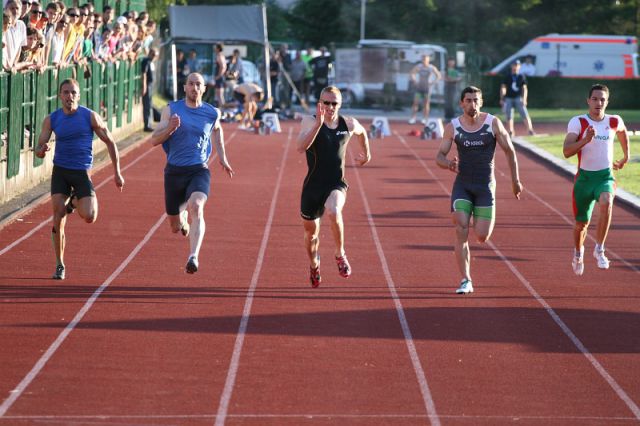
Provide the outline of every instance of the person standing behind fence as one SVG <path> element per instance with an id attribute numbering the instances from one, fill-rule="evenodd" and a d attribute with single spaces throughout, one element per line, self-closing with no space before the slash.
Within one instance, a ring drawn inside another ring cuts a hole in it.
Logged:
<path id="1" fill-rule="evenodd" d="M 447 66 L 445 74 L 445 96 L 444 117 L 447 122 L 451 120 L 455 116 L 456 96 L 458 88 L 458 84 L 462 79 L 459 71 L 457 70 L 455 58 L 449 58 L 447 61 Z"/>
<path id="2" fill-rule="evenodd" d="M 222 43 L 217 43 L 215 46 L 215 62 L 214 77 L 215 81 L 214 85 L 215 89 L 215 100 L 217 104 L 218 108 L 223 108 L 225 104 L 225 98 L 224 94 L 225 90 L 225 75 L 227 71 L 227 63 L 223 53 L 224 47 Z"/>
<path id="3" fill-rule="evenodd" d="M 430 109 L 431 88 L 436 82 L 442 78 L 441 74 L 437 68 L 430 63 L 430 55 L 422 55 L 422 61 L 413 68 L 410 73 L 410 79 L 414 86 L 415 93 L 412 108 L 412 116 L 409 121 L 410 124 L 415 124 L 417 114 L 420 104 L 422 100 L 423 114 L 422 123 L 426 124 L 429 117 Z"/>
<path id="4" fill-rule="evenodd" d="M 574 183 L 573 194 L 573 206 L 575 221 L 573 236 L 574 242 L 574 253 L 572 264 L 574 273 L 579 276 L 584 272 L 584 244 L 595 201 L 599 203 L 599 218 L 597 228 L 596 243 L 593 253 L 599 269 L 609 269 L 610 263 L 605 254 L 605 242 L 610 226 L 616 185 L 612 170 L 621 170 L 630 159 L 629 137 L 621 116 L 605 114 L 609 99 L 609 89 L 606 85 L 598 84 L 591 87 L 587 101 L 589 110 L 587 114 L 574 117 L 570 120 L 563 148 L 563 154 L 567 158 L 577 154 L 579 159 L 578 170 Z M 615 136 L 621 144 L 623 159 L 615 161 L 613 148 Z"/>
<path id="5" fill-rule="evenodd" d="M 51 200 L 53 211 L 52 239 L 56 258 L 56 268 L 52 278 L 59 280 L 66 279 L 66 269 L 64 261 L 66 216 L 77 209 L 79 216 L 88 223 L 96 222 L 98 214 L 98 202 L 94 188 L 88 173 L 93 163 L 92 145 L 94 132 L 105 143 L 114 169 L 114 182 L 121 191 L 125 185 L 120 169 L 118 149 L 112 136 L 99 114 L 79 104 L 80 90 L 78 82 L 71 78 L 62 82 L 59 88 L 59 98 L 63 107 L 45 117 L 35 153 L 39 158 L 44 158 L 46 152 L 50 150 L 49 143 L 52 133 L 56 134 L 51 183 Z"/>
<path id="6" fill-rule="evenodd" d="M 175 233 L 179 232 L 190 238 L 190 252 L 185 269 L 187 273 L 193 274 L 199 270 L 198 257 L 205 231 L 204 208 L 209 195 L 211 175 L 208 166 L 208 160 L 212 151 L 212 138 L 216 148 L 220 164 L 229 177 L 233 177 L 233 171 L 228 162 L 225 151 L 223 132 L 220 122 L 220 110 L 201 100 L 206 89 L 203 76 L 198 73 L 191 73 L 187 78 L 184 99 L 171 103 L 162 111 L 161 120 L 150 140 L 152 146 L 162 145 L 167 155 L 167 162 L 164 173 L 165 207 L 171 229 Z M 190 215 L 191 225 L 187 222 Z"/>
<path id="7" fill-rule="evenodd" d="M 328 78 L 332 63 L 332 59 L 330 55 L 327 55 L 325 47 L 320 47 L 320 54 L 309 61 L 313 74 L 313 81 L 314 95 L 316 102 L 320 100 L 320 95 L 324 87 L 328 86 Z"/>
<path id="8" fill-rule="evenodd" d="M 141 63 L 142 93 L 144 132 L 150 132 L 154 129 L 150 126 L 152 107 L 152 99 L 155 76 L 155 65 L 154 61 L 157 55 L 156 49 L 151 48 L 147 57 L 143 59 Z"/>
<path id="9" fill-rule="evenodd" d="M 527 109 L 528 89 L 526 78 L 520 71 L 521 64 L 518 59 L 512 63 L 509 74 L 505 76 L 500 88 L 500 104 L 504 109 L 507 122 L 508 131 L 511 137 L 515 136 L 514 130 L 513 109 L 517 109 L 521 118 L 526 126 L 529 135 L 535 135 Z"/>

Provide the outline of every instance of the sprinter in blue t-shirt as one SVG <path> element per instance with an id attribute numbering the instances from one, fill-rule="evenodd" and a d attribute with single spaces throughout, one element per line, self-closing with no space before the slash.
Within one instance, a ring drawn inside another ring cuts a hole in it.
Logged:
<path id="1" fill-rule="evenodd" d="M 170 103 L 162 112 L 161 120 L 150 140 L 153 146 L 161 145 L 167 155 L 167 163 L 164 170 L 165 206 L 172 232 L 190 236 L 190 253 L 186 266 L 186 272 L 192 274 L 198 270 L 198 256 L 204 235 L 205 229 L 203 210 L 209 194 L 210 184 L 210 172 L 208 168 L 208 161 L 212 150 L 211 141 L 214 141 L 220 164 L 229 177 L 233 177 L 233 170 L 229 164 L 225 153 L 223 132 L 220 123 L 220 111 L 202 100 L 206 87 L 203 77 L 198 73 L 190 73 L 185 84 L 185 98 L 179 101 Z M 188 212 L 191 217 L 191 226 L 188 222 Z"/>
<path id="2" fill-rule="evenodd" d="M 56 133 L 51 184 L 51 199 L 53 207 L 53 219 L 52 238 L 57 263 L 55 272 L 52 278 L 62 280 L 66 277 L 64 259 L 65 237 L 64 230 L 66 215 L 71 213 L 77 208 L 79 215 L 88 223 L 96 222 L 98 211 L 98 201 L 88 172 L 93 162 L 92 144 L 94 132 L 106 145 L 114 170 L 115 185 L 122 190 L 125 183 L 120 171 L 118 150 L 114 140 L 106 125 L 97 113 L 85 107 L 79 105 L 80 91 L 78 82 L 73 79 L 65 79 L 60 86 L 58 95 L 63 106 L 49 115 L 44 119 L 35 154 L 42 159 L 49 150 L 49 143 L 52 133 Z"/>

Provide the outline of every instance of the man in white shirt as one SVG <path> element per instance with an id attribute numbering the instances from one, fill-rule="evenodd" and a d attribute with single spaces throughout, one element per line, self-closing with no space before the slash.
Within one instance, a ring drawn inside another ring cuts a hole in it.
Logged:
<path id="1" fill-rule="evenodd" d="M 6 33 L 3 33 L 3 41 L 5 45 L 3 49 L 3 68 L 10 72 L 18 61 L 21 51 L 22 46 L 25 46 L 27 41 L 26 26 L 23 21 L 19 20 L 22 9 L 21 1 L 9 0 L 4 10 L 8 12 L 7 14 L 9 18 L 8 27 Z"/>
<path id="2" fill-rule="evenodd" d="M 525 61 L 521 66 L 520 72 L 526 76 L 535 76 L 536 70 L 535 66 L 533 63 L 533 57 L 529 56 L 525 57 Z"/>

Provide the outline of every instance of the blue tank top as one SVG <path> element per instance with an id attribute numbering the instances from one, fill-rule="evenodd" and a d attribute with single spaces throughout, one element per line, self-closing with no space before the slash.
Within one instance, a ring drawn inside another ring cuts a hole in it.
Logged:
<path id="1" fill-rule="evenodd" d="M 219 116 L 218 110 L 211 105 L 205 102 L 198 108 L 192 108 L 188 107 L 183 99 L 169 104 L 170 111 L 171 115 L 176 114 L 180 116 L 181 123 L 179 128 L 163 143 L 163 148 L 167 154 L 167 163 L 174 166 L 189 166 L 199 164 L 206 164 L 212 151 L 211 140 L 211 133 L 216 122 Z"/>
<path id="2" fill-rule="evenodd" d="M 91 123 L 91 117 L 92 111 L 85 107 L 79 106 L 75 113 L 67 115 L 62 109 L 55 110 L 50 116 L 50 123 L 52 131 L 55 133 L 55 147 L 53 163 L 57 166 L 74 170 L 87 170 L 92 167 L 93 157 L 92 153 L 93 137 L 94 132 Z"/>

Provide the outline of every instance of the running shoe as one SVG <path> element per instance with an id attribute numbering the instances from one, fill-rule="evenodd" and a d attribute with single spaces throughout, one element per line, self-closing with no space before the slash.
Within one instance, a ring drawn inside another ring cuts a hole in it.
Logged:
<path id="1" fill-rule="evenodd" d="M 416 119 L 414 118 L 412 118 L 408 120 L 409 125 L 410 124 L 414 124 L 416 123 Z"/>
<path id="2" fill-rule="evenodd" d="M 194 256 L 190 256 L 186 265 L 186 273 L 193 274 L 198 271 L 198 261 L 196 257 Z"/>
<path id="3" fill-rule="evenodd" d="M 65 204 L 66 214 L 71 214 L 74 212 L 75 208 L 73 205 L 73 201 L 74 197 L 77 201 L 77 195 L 76 197 L 75 191 L 72 191 L 69 198 Z"/>
<path id="4" fill-rule="evenodd" d="M 344 278 L 348 278 L 351 274 L 351 268 L 347 258 L 346 255 L 342 255 L 344 256 L 336 257 L 336 261 L 338 268 L 339 274 Z"/>
<path id="5" fill-rule="evenodd" d="M 594 256 L 597 261 L 597 264 L 598 268 L 603 269 L 608 269 L 610 265 L 610 263 L 604 252 L 604 250 L 600 251 L 594 248 L 593 256 Z"/>
<path id="6" fill-rule="evenodd" d="M 312 288 L 318 288 L 321 282 L 320 267 L 318 263 L 318 266 L 314 268 L 315 267 L 310 267 L 310 281 Z"/>
<path id="7" fill-rule="evenodd" d="M 584 269 L 584 262 L 583 257 L 580 257 L 574 256 L 572 261 L 572 265 L 574 273 L 579 276 L 583 275 Z"/>
<path id="8" fill-rule="evenodd" d="M 54 275 L 53 273 L 52 279 L 57 280 L 64 280 L 65 278 L 65 266 L 60 264 L 56 266 L 56 269 Z"/>
<path id="9" fill-rule="evenodd" d="M 474 289 L 472 283 L 472 281 L 465 278 L 461 281 L 460 286 L 456 291 L 457 294 L 466 294 L 473 293 Z"/>

